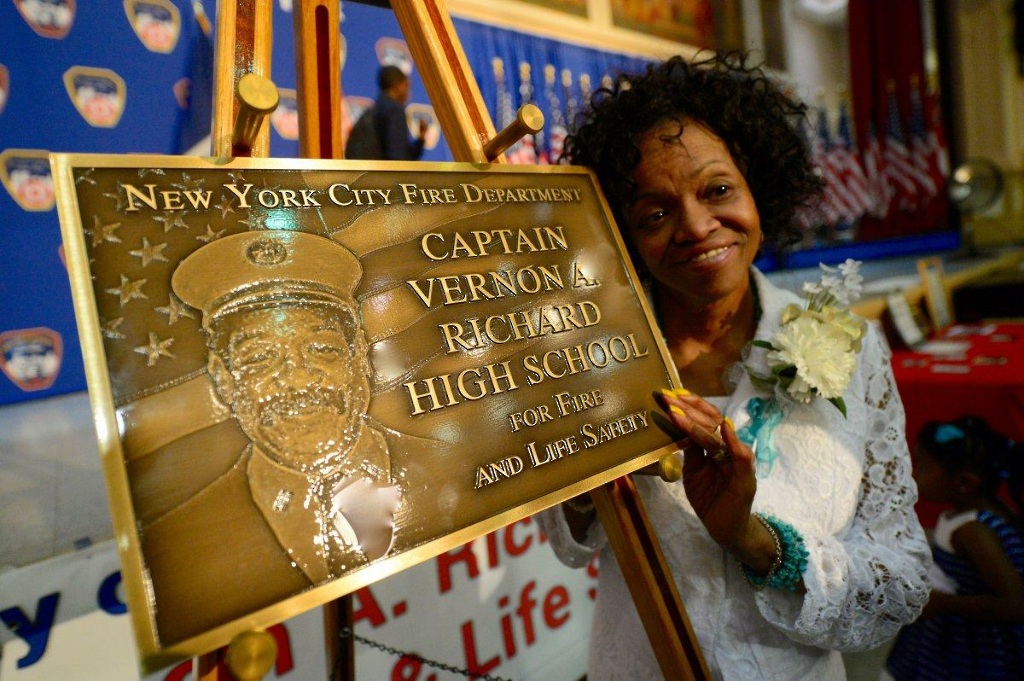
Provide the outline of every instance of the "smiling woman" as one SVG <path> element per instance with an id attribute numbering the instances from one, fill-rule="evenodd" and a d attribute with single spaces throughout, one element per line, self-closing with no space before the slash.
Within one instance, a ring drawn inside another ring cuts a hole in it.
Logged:
<path id="1" fill-rule="evenodd" d="M 573 163 L 591 166 L 605 191 L 635 266 L 644 280 L 669 351 L 685 389 L 654 386 L 683 447 L 683 479 L 673 484 L 645 476 L 636 481 L 712 675 L 717 678 L 846 678 L 839 650 L 876 648 L 919 614 L 928 596 L 926 572 L 930 554 L 913 507 L 916 496 L 902 424 L 903 413 L 881 336 L 872 327 L 850 347 L 851 369 L 827 396 L 798 400 L 772 381 L 771 344 L 802 299 L 771 284 L 753 265 L 762 247 L 775 248 L 795 234 L 794 215 L 819 199 L 821 188 L 800 129 L 806 110 L 742 57 L 714 57 L 691 64 L 678 57 L 636 75 L 625 75 L 595 95 L 580 127 L 567 138 L 566 150 Z M 588 679 L 662 677 L 626 586 L 589 506 L 570 501 L 539 516 L 558 557 L 571 566 L 584 567 L 597 549 L 602 558 Z M 835 320 L 807 315 L 806 323 L 828 325 Z M 833 398 L 845 404 L 845 413 L 828 402 Z"/>
<path id="2" fill-rule="evenodd" d="M 658 282 L 656 302 L 660 309 L 682 305 L 697 307 L 721 297 L 743 297 L 748 285 L 748 270 L 757 255 L 762 239 L 759 216 L 749 186 L 723 141 L 706 126 L 692 121 L 665 121 L 654 128 L 641 140 L 641 161 L 634 173 L 638 193 L 628 209 L 626 223 L 632 244 L 646 271 Z"/>

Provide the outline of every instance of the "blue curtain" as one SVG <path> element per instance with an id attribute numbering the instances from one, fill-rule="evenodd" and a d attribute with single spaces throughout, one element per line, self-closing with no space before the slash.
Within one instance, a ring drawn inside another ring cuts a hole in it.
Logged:
<path id="1" fill-rule="evenodd" d="M 589 93 L 601 86 L 602 80 L 613 77 L 620 72 L 632 72 L 644 69 L 649 60 L 622 54 L 587 48 L 463 20 L 453 20 L 454 25 L 496 128 L 500 129 L 513 119 L 519 107 L 528 103 L 536 104 L 545 116 L 545 128 L 536 138 L 515 146 L 507 154 L 512 163 L 545 163 L 557 161 L 567 123 L 571 123 L 579 107 L 589 99 Z"/>
<path id="2" fill-rule="evenodd" d="M 134 153 L 180 153 L 209 132 L 209 84 L 211 45 L 194 16 L 191 0 L 120 2 L 76 2 L 72 0 L 0 1 L 0 176 L 4 181 L 0 193 L 0 405 L 85 389 L 85 381 L 48 162 L 47 152 Z"/>

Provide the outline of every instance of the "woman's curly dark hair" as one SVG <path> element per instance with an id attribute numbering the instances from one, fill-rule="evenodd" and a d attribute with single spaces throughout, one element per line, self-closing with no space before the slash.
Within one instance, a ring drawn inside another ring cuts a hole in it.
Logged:
<path id="1" fill-rule="evenodd" d="M 679 121 L 681 134 L 684 120 L 697 120 L 718 135 L 725 143 L 753 193 L 766 241 L 779 248 L 800 239 L 794 220 L 797 210 L 819 198 L 823 184 L 811 164 L 808 146 L 801 127 L 806 121 L 806 105 L 787 96 L 759 67 L 748 65 L 748 56 L 737 54 L 715 54 L 689 62 L 678 56 L 648 68 L 640 74 L 620 74 L 611 85 L 594 91 L 589 107 L 574 124 L 576 129 L 565 140 L 565 156 L 574 164 L 593 168 L 618 222 L 622 225 L 636 187 L 631 177 L 640 160 L 639 144 L 643 136 L 653 127 L 667 120 Z"/>

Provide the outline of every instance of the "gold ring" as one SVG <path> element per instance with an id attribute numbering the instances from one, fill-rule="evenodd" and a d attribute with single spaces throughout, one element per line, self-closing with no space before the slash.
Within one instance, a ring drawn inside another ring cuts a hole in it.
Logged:
<path id="1" fill-rule="evenodd" d="M 712 459 L 717 462 L 722 462 L 726 461 L 730 459 L 731 455 L 727 447 L 723 444 L 718 450 L 711 454 Z"/>

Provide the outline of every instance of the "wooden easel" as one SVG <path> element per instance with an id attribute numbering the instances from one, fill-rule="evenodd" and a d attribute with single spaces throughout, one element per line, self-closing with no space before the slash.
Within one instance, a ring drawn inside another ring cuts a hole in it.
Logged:
<path id="1" fill-rule="evenodd" d="M 544 122 L 541 112 L 528 104 L 508 127 L 497 134 L 442 0 L 391 0 L 390 4 L 411 51 L 454 159 L 465 163 L 506 162 L 502 152 L 527 133 L 539 131 Z M 632 478 L 625 476 L 590 492 L 665 678 L 703 681 L 711 677 Z M 250 78 L 250 74 L 270 79 L 272 0 L 240 0 L 218 3 L 213 135 L 213 156 L 266 156 L 269 149 L 269 128 L 261 122 L 276 105 L 275 93 L 267 92 L 266 81 Z M 295 0 L 294 13 L 301 157 L 309 158 L 342 158 L 338 0 Z M 200 681 L 220 681 L 228 677 L 219 661 L 223 656 L 240 681 L 258 680 L 269 671 L 274 659 L 273 641 L 257 632 L 246 632 L 223 650 L 196 658 L 196 678 Z M 354 655 L 350 641 L 344 647 L 336 633 L 351 623 L 351 602 L 348 596 L 323 607 L 329 669 L 340 670 L 340 679 L 354 680 Z M 376 0 L 368 3 L 387 8 L 387 0 Z"/>

